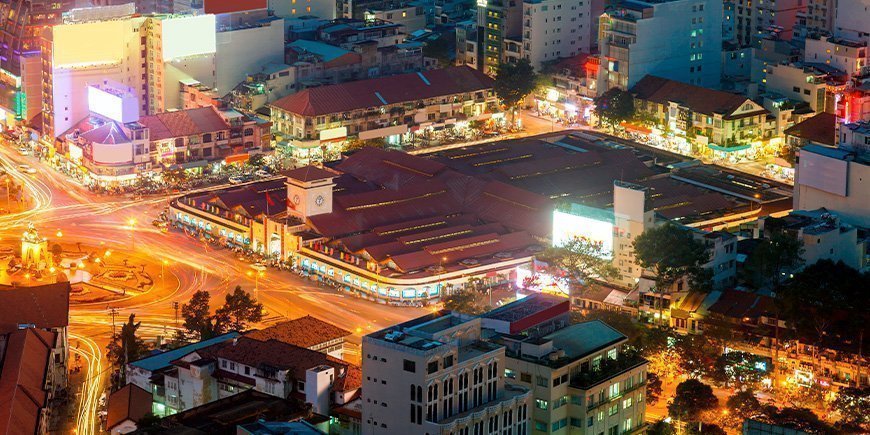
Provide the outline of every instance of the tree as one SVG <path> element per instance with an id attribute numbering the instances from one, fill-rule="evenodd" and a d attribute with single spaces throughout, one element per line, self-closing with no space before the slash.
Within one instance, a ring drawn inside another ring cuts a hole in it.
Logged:
<path id="1" fill-rule="evenodd" d="M 670 416 L 685 421 L 697 421 L 702 413 L 713 409 L 718 406 L 718 400 L 714 395 L 711 387 L 695 379 L 689 379 L 679 384 L 676 388 L 675 396 L 671 404 L 668 405 L 668 411 Z"/>
<path id="2" fill-rule="evenodd" d="M 833 429 L 819 418 L 815 413 L 806 408 L 783 408 L 768 414 L 768 420 L 772 424 L 811 433 L 834 433 Z"/>
<path id="3" fill-rule="evenodd" d="M 600 96 L 594 99 L 594 112 L 599 119 L 613 128 L 622 122 L 631 120 L 634 116 L 635 111 L 633 97 L 629 92 L 616 88 L 611 88 Z"/>
<path id="4" fill-rule="evenodd" d="M 455 57 L 455 46 L 447 36 L 447 33 L 441 35 L 436 39 L 427 41 L 423 47 L 423 56 L 436 59 L 441 67 L 453 65 Z"/>
<path id="5" fill-rule="evenodd" d="M 250 293 L 243 290 L 240 286 L 236 286 L 233 292 L 226 295 L 225 302 L 223 306 L 216 311 L 214 323 L 221 332 L 228 331 L 245 331 L 250 323 L 256 323 L 261 321 L 263 317 L 263 305 L 254 300 Z"/>
<path id="6" fill-rule="evenodd" d="M 189 303 L 181 305 L 181 314 L 184 321 L 183 325 L 186 332 L 194 337 L 198 341 L 209 339 L 216 335 L 215 326 L 210 311 L 210 295 L 206 290 L 201 290 L 194 293 Z"/>
<path id="7" fill-rule="evenodd" d="M 703 242 L 696 240 L 690 229 L 683 228 L 673 223 L 668 222 L 664 225 L 646 230 L 636 238 L 633 244 L 636 260 L 641 267 L 651 270 L 655 275 L 655 291 L 660 294 L 659 305 L 660 316 L 663 310 L 663 295 L 678 280 L 686 276 L 693 277 L 692 281 L 699 281 L 704 275 L 702 266 L 709 261 L 709 254 Z"/>
<path id="8" fill-rule="evenodd" d="M 829 260 L 821 260 L 802 271 L 781 286 L 776 293 L 776 304 L 783 317 L 802 342 L 813 345 L 815 360 L 815 350 L 826 341 L 837 341 L 851 344 L 856 348 L 863 345 L 863 339 L 870 323 L 870 312 L 866 303 L 866 289 L 870 287 L 870 274 L 859 272 L 841 262 L 835 263 Z"/>
<path id="9" fill-rule="evenodd" d="M 528 59 L 522 59 L 515 63 L 504 63 L 497 66 L 494 89 L 502 103 L 511 112 L 511 123 L 514 124 L 514 113 L 517 107 L 523 100 L 528 95 L 533 92 L 538 82 L 537 75 Z"/>
<path id="10" fill-rule="evenodd" d="M 454 311 L 465 314 L 476 315 L 480 314 L 486 311 L 486 309 L 480 300 L 480 296 L 478 293 L 468 289 L 461 289 L 446 297 L 444 301 L 444 309 Z"/>
<path id="11" fill-rule="evenodd" d="M 126 385 L 126 363 L 137 360 L 146 355 L 148 348 L 142 339 L 136 335 L 142 322 L 135 322 L 135 314 L 130 314 L 127 322 L 122 325 L 120 332 L 115 334 L 112 339 L 107 348 L 107 357 L 115 366 L 119 367 L 119 385 Z"/>
<path id="12" fill-rule="evenodd" d="M 738 391 L 727 399 L 726 406 L 728 410 L 727 421 L 729 426 L 739 426 L 745 420 L 749 418 L 757 418 L 764 414 L 764 408 L 752 391 Z"/>
<path id="13" fill-rule="evenodd" d="M 672 424 L 663 420 L 658 420 L 647 428 L 646 435 L 672 435 L 676 434 L 675 429 Z"/>
<path id="14" fill-rule="evenodd" d="M 687 375 L 691 378 L 696 378 L 704 376 L 711 372 L 717 359 L 721 354 L 719 350 L 716 346 L 712 346 L 707 338 L 701 335 L 691 334 L 676 336 L 675 349 L 680 356 L 680 366 Z"/>
<path id="15" fill-rule="evenodd" d="M 661 396 L 662 392 L 662 381 L 660 377 L 656 374 L 652 372 L 648 372 L 647 377 L 646 398 L 648 404 L 652 405 L 656 404 Z"/>
<path id="16" fill-rule="evenodd" d="M 693 424 L 688 426 L 686 433 L 689 435 L 726 435 L 726 431 L 722 429 L 722 428 L 715 424 Z"/>
<path id="17" fill-rule="evenodd" d="M 60 244 L 56 243 L 52 245 L 51 252 L 53 257 L 53 261 L 57 263 L 61 262 L 61 258 L 63 251 L 63 249 Z"/>
<path id="18" fill-rule="evenodd" d="M 763 364 L 766 362 L 761 358 L 748 352 L 736 351 L 732 351 L 718 356 L 713 366 L 711 376 L 714 381 L 721 385 L 728 386 L 732 386 L 738 390 L 754 389 L 761 381 L 764 377 L 765 373 L 758 368 L 759 364 Z"/>
<path id="19" fill-rule="evenodd" d="M 782 283 L 788 272 L 793 271 L 803 263 L 802 255 L 804 250 L 802 246 L 802 242 L 795 237 L 783 231 L 774 231 L 769 238 L 762 240 L 751 252 L 744 263 L 743 274 L 748 283 L 757 288 L 775 287 Z"/>
<path id="20" fill-rule="evenodd" d="M 841 388 L 831 406 L 840 414 L 843 423 L 860 427 L 867 429 L 870 425 L 870 387 L 859 388 L 850 387 L 846 388 Z"/>
<path id="21" fill-rule="evenodd" d="M 602 242 L 583 237 L 575 236 L 554 247 L 550 247 L 538 257 L 547 263 L 550 267 L 565 272 L 572 281 L 584 287 L 588 287 L 592 279 L 600 279 L 604 280 L 618 277 L 620 273 L 609 258 L 611 252 L 605 250 Z"/>

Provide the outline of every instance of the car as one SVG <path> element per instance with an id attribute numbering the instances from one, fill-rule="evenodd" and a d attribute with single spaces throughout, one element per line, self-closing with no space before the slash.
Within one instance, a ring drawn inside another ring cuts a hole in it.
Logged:
<path id="1" fill-rule="evenodd" d="M 273 174 L 261 169 L 254 172 L 254 175 L 260 178 L 264 178 L 269 177 Z"/>
<path id="2" fill-rule="evenodd" d="M 19 164 L 18 167 L 19 171 L 29 174 L 33 174 L 37 173 L 37 169 L 33 168 L 26 164 Z"/>
<path id="3" fill-rule="evenodd" d="M 240 184 L 246 181 L 244 177 L 240 176 L 229 176 L 228 180 L 230 184 Z"/>
<path id="4" fill-rule="evenodd" d="M 18 150 L 19 154 L 23 155 L 27 155 L 31 152 L 30 151 L 27 147 L 22 146 L 18 148 Z"/>

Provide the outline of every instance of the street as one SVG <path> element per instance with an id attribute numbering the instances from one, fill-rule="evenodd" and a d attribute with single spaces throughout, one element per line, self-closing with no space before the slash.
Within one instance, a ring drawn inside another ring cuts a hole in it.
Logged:
<path id="1" fill-rule="evenodd" d="M 117 310 L 115 323 L 123 323 L 131 313 L 143 324 L 140 330 L 145 339 L 171 336 L 176 326 L 174 303 L 185 304 L 194 292 L 205 289 L 211 293 L 213 307 L 222 303 L 224 296 L 238 285 L 251 292 L 254 287 L 253 278 L 246 275 L 250 265 L 237 259 L 231 251 L 215 248 L 177 232 L 162 233 L 150 223 L 168 202 L 170 194 L 134 200 L 121 196 L 114 197 L 95 194 L 30 157 L 18 155 L 11 146 L 3 143 L 0 147 L 0 162 L 16 180 L 23 184 L 33 202 L 31 210 L 0 216 L 0 239 L 18 240 L 30 221 L 51 238 L 57 230 L 62 231 L 64 242 L 76 242 L 124 253 L 143 262 L 166 261 L 165 279 L 155 279 L 155 288 L 143 295 L 119 299 L 110 305 Z M 322 287 L 288 272 L 266 270 L 259 282 L 258 296 L 267 311 L 265 324 L 309 314 L 354 332 L 351 343 L 358 345 L 362 335 L 426 313 L 426 309 L 381 305 Z M 105 302 L 71 305 L 69 334 L 71 353 L 80 355 L 85 383 L 80 389 L 77 429 L 78 434 L 97 434 L 99 397 L 104 393 L 111 370 L 104 352 L 112 333 L 112 318 Z M 16 169 L 21 162 L 38 169 L 37 174 L 24 174 Z M 128 225 L 133 218 L 139 225 Z"/>

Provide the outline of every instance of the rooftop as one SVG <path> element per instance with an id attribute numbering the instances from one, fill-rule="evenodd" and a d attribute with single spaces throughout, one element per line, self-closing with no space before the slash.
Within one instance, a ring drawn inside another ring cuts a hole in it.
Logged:
<path id="1" fill-rule="evenodd" d="M 836 146 L 836 115 L 823 112 L 794 125 L 783 132 L 787 135 L 798 137 L 814 143 L 831 146 Z"/>
<path id="2" fill-rule="evenodd" d="M 322 42 L 299 39 L 288 44 L 288 47 L 301 54 L 310 53 L 316 55 L 321 58 L 325 63 L 339 58 L 343 56 L 354 52 L 329 44 L 324 43 Z"/>
<path id="3" fill-rule="evenodd" d="M 273 339 L 282 342 L 305 348 L 309 348 L 333 340 L 343 338 L 352 334 L 351 332 L 327 322 L 322 321 L 309 315 L 289 321 L 279 323 L 267 328 L 246 333 L 245 337 L 261 341 L 268 341 Z"/>
<path id="4" fill-rule="evenodd" d="M 600 320 L 594 320 L 571 325 L 543 337 L 544 340 L 552 340 L 554 349 L 565 350 L 566 358 L 572 361 L 582 359 L 606 348 L 627 340 L 626 336 Z"/>
<path id="5" fill-rule="evenodd" d="M 32 328 L 11 331 L 5 335 L 0 335 L 0 406 L 0 433 L 6 434 L 19 433 L 37 433 L 41 409 L 46 406 L 47 393 L 44 389 L 48 364 L 55 337 L 54 333 Z"/>
<path id="6" fill-rule="evenodd" d="M 503 306 L 494 309 L 482 315 L 483 318 L 513 322 L 541 313 L 552 307 L 569 302 L 566 298 L 559 296 L 551 295 L 543 293 L 536 293 Z"/>
<path id="7" fill-rule="evenodd" d="M 494 83 L 492 79 L 481 72 L 466 66 L 461 66 L 357 81 L 333 85 L 311 88 L 289 95 L 274 102 L 272 106 L 291 113 L 307 116 L 314 116 L 346 112 L 356 110 L 381 107 L 386 105 L 410 102 L 454 94 L 481 91 L 491 89 Z"/>
<path id="8" fill-rule="evenodd" d="M 152 412 L 152 396 L 151 392 L 147 391 L 136 385 L 131 383 L 114 392 L 109 396 L 106 423 L 106 428 L 111 429 L 127 420 L 137 422 L 147 414 Z"/>
<path id="9" fill-rule="evenodd" d="M 207 107 L 165 112 L 154 115 L 142 116 L 139 122 L 148 128 L 150 140 L 156 141 L 206 133 L 210 133 L 229 129 L 230 125 L 221 116 L 215 107 Z"/>
<path id="10" fill-rule="evenodd" d="M 744 95 L 729 93 L 654 76 L 646 75 L 630 91 L 639 99 L 655 102 L 661 104 L 667 104 L 671 102 L 678 103 L 698 113 L 708 115 L 719 114 L 725 117 L 736 116 L 735 112 L 750 100 Z M 766 109 L 761 108 L 748 113 L 742 113 L 738 116 L 747 116 L 767 113 Z"/>
<path id="11" fill-rule="evenodd" d="M 0 285 L 0 298 L 3 302 L 0 306 L 0 335 L 19 329 L 19 325 L 33 325 L 38 328 L 47 329 L 66 327 L 69 322 L 69 303 L 70 285 L 68 281 L 58 283 L 27 287 L 16 287 Z"/>
<path id="12" fill-rule="evenodd" d="M 230 332 L 225 334 L 195 343 L 164 352 L 135 361 L 128 363 L 131 365 L 149 371 L 153 372 L 170 367 L 173 361 L 183 357 L 188 354 L 198 350 L 212 346 L 219 343 L 226 342 L 241 335 L 236 332 Z"/>

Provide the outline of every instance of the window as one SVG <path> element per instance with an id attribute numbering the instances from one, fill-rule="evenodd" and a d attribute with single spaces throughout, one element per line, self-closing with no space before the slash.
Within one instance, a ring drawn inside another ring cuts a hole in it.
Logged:
<path id="1" fill-rule="evenodd" d="M 514 371 L 506 368 L 504 371 L 504 376 L 507 378 L 511 379 L 515 379 L 516 377 L 516 375 Z"/>
<path id="2" fill-rule="evenodd" d="M 445 369 L 453 366 L 453 355 L 447 355 L 443 360 L 443 366 Z"/>
<path id="3" fill-rule="evenodd" d="M 589 416 L 587 419 L 587 427 L 589 427 L 593 426 L 594 422 L 594 420 L 592 416 Z"/>
<path id="4" fill-rule="evenodd" d="M 619 407 L 618 403 L 611 405 L 608 409 L 608 416 L 612 416 L 618 413 Z"/>
<path id="5" fill-rule="evenodd" d="M 306 391 L 305 390 L 305 382 L 301 381 L 297 381 L 297 391 L 302 392 Z"/>
<path id="6" fill-rule="evenodd" d="M 414 373 L 416 372 L 416 364 L 414 361 L 406 360 L 407 359 L 403 360 L 403 369 L 406 371 Z"/>
<path id="7" fill-rule="evenodd" d="M 626 409 L 632 406 L 632 398 L 630 397 L 626 398 L 628 399 L 623 400 L 623 409 Z"/>
<path id="8" fill-rule="evenodd" d="M 546 432 L 547 430 L 547 426 L 545 422 L 537 420 L 535 420 L 535 430 L 539 431 L 543 431 Z"/>
<path id="9" fill-rule="evenodd" d="M 567 426 L 567 418 L 563 418 L 563 419 L 556 421 L 551 424 L 552 432 L 555 432 L 566 426 Z"/>
<path id="10" fill-rule="evenodd" d="M 549 403 L 547 400 L 537 399 L 536 398 L 535 403 L 535 404 L 538 409 L 547 410 L 549 407 Z"/>
<path id="11" fill-rule="evenodd" d="M 540 376 L 537 376 L 537 385 L 543 387 L 548 387 L 549 385 L 548 379 L 544 377 Z"/>
<path id="12" fill-rule="evenodd" d="M 580 419 L 572 417 L 570 419 L 570 425 L 573 427 L 582 427 L 582 423 Z"/>
<path id="13" fill-rule="evenodd" d="M 627 418 L 624 422 L 623 427 L 623 431 L 626 432 L 630 431 L 632 428 L 632 420 L 631 418 Z"/>
<path id="14" fill-rule="evenodd" d="M 427 372 L 428 374 L 432 374 L 438 371 L 438 362 L 436 359 L 435 361 L 429 362 L 427 365 Z"/>
<path id="15" fill-rule="evenodd" d="M 611 399 L 616 397 L 619 396 L 620 392 L 620 385 L 619 383 L 615 383 L 609 386 L 609 396 Z"/>
<path id="16" fill-rule="evenodd" d="M 521 373 L 520 376 L 520 381 L 523 382 L 527 383 L 531 383 L 531 374 L 527 373 Z"/>
<path id="17" fill-rule="evenodd" d="M 614 349 L 610 349 L 607 354 L 607 357 L 610 359 L 615 360 L 617 357 L 617 350 L 615 347 Z"/>
<path id="18" fill-rule="evenodd" d="M 571 404 L 576 405 L 582 405 L 582 397 L 577 395 L 572 395 L 571 394 L 570 399 Z"/>

